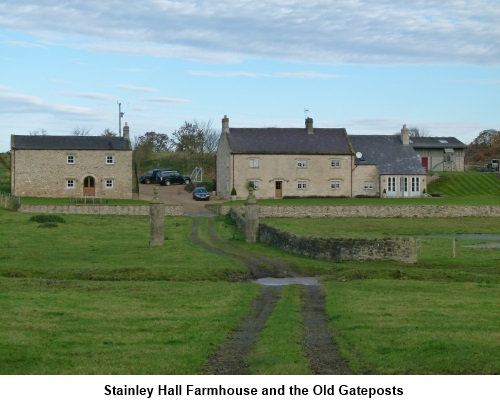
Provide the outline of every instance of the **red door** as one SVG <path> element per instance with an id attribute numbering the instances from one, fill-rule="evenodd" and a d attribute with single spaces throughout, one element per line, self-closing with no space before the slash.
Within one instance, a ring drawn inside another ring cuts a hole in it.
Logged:
<path id="1" fill-rule="evenodd" d="M 421 160 L 422 165 L 425 170 L 427 171 L 428 169 L 428 157 L 422 157 Z"/>

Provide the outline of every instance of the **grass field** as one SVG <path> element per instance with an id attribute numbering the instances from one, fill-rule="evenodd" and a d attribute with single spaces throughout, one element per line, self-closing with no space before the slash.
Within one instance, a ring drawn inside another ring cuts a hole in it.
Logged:
<path id="1" fill-rule="evenodd" d="M 208 356 L 248 311 L 259 287 L 255 284 L 227 282 L 246 274 L 247 269 L 238 261 L 203 250 L 192 243 L 190 237 L 192 219 L 185 217 L 166 218 L 165 223 L 165 247 L 148 248 L 149 220 L 145 217 L 123 217 L 63 216 L 65 222 L 51 228 L 29 221 L 30 215 L 0 209 L 0 314 L 0 374 L 200 374 Z M 354 373 L 374 374 L 500 374 L 500 332 L 499 249 L 472 249 L 464 246 L 471 241 L 457 240 L 457 255 L 452 259 L 450 239 L 422 239 L 418 264 L 410 265 L 392 262 L 335 263 L 295 256 L 261 244 L 247 244 L 229 219 L 221 216 L 216 223 L 216 231 L 222 239 L 256 254 L 272 256 L 289 262 L 304 275 L 317 275 L 322 279 L 327 298 L 327 310 L 333 334 Z M 282 297 L 248 359 L 249 369 L 254 373 L 264 374 L 307 373 L 300 341 L 298 289 L 292 287 L 282 290 Z M 369 227 L 372 236 L 386 233 L 395 234 L 450 233 L 465 230 L 470 233 L 489 233 L 498 228 L 498 219 L 490 218 L 486 221 L 452 220 L 408 223 L 404 218 L 368 227 L 366 220 L 355 219 L 343 224 L 326 221 L 314 228 L 354 235 Z M 208 220 L 201 219 L 200 238 L 207 240 Z M 306 229 L 310 220 L 305 219 L 293 226 Z"/>

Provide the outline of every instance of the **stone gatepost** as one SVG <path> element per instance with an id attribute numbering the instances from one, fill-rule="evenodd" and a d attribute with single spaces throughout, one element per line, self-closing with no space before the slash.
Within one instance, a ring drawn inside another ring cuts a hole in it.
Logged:
<path id="1" fill-rule="evenodd" d="M 245 212 L 245 221 L 244 219 L 245 227 L 245 237 L 247 243 L 253 243 L 257 242 L 258 238 L 259 224 L 259 207 L 257 204 L 256 198 L 253 194 L 253 188 L 250 188 L 248 197 L 244 204 Z"/>
<path id="2" fill-rule="evenodd" d="M 163 246 L 164 242 L 164 226 L 165 206 L 163 201 L 159 199 L 158 192 L 158 187 L 154 187 L 154 195 L 153 199 L 150 203 L 150 246 L 152 247 Z"/>

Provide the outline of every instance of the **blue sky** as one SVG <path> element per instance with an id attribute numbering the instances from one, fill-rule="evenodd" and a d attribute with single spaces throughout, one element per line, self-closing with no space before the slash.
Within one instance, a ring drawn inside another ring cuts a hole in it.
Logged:
<path id="1" fill-rule="evenodd" d="M 151 131 L 170 134 L 187 120 L 211 121 L 217 129 L 224 114 L 228 116 L 232 127 L 303 127 L 306 108 L 316 127 L 345 127 L 350 134 L 394 134 L 404 125 L 425 129 L 432 136 L 454 136 L 466 143 L 471 142 L 481 130 L 500 126 L 500 0 L 380 0 L 376 1 L 362 0 L 216 0 L 212 1 L 166 0 L 117 1 L 113 0 L 75 0 L 64 2 L 57 0 L 0 0 L 0 152 L 10 149 L 10 134 L 26 134 L 43 129 L 49 134 L 71 134 L 75 128 L 90 130 L 91 134 L 98 135 L 108 128 L 118 133 L 118 101 L 133 137 Z"/>

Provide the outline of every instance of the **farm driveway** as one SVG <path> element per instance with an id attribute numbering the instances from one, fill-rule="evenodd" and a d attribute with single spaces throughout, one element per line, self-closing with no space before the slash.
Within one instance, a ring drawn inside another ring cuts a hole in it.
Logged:
<path id="1" fill-rule="evenodd" d="M 204 206 L 208 203 L 205 201 L 196 201 L 192 199 L 192 194 L 184 190 L 184 185 L 172 185 L 170 186 L 158 186 L 159 194 L 159 198 L 165 202 L 165 204 L 182 205 L 184 206 L 184 214 L 190 215 L 197 214 L 210 214 L 211 212 Z M 140 184 L 139 189 L 139 199 L 151 201 L 153 198 L 153 188 L 158 185 L 154 184 Z M 223 202 L 212 197 L 210 203 Z"/>
<path id="2" fill-rule="evenodd" d="M 310 278 L 292 277 L 296 274 L 296 270 L 283 261 L 267 257 L 255 255 L 219 239 L 214 230 L 214 218 L 205 219 L 194 217 L 191 240 L 198 245 L 215 253 L 242 261 L 248 268 L 252 278 L 257 282 L 263 285 L 260 294 L 254 302 L 251 312 L 228 337 L 208 361 L 205 370 L 206 374 L 227 375 L 238 375 L 246 373 L 245 359 L 266 323 L 280 297 L 280 290 L 284 285 L 295 284 L 302 284 L 302 308 L 304 335 L 303 348 L 309 359 L 309 368 L 312 374 L 330 375 L 335 374 L 351 374 L 348 366 L 342 358 L 328 330 L 323 290 L 319 284 Z M 210 244 L 198 239 L 198 228 L 200 220 L 210 220 L 209 232 Z"/>

